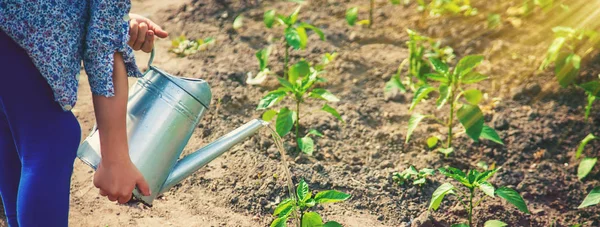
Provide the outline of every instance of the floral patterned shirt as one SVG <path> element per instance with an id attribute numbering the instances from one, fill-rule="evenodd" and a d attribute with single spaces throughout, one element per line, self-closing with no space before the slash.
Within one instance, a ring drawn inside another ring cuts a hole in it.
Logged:
<path id="1" fill-rule="evenodd" d="M 28 54 L 42 75 L 46 79 L 54 93 L 54 98 L 65 111 L 69 111 L 76 104 L 78 81 L 82 60 L 89 79 L 89 83 L 93 94 L 110 97 L 114 95 L 114 88 L 112 79 L 114 52 L 120 52 L 123 56 L 128 76 L 140 77 L 142 75 L 136 65 L 132 49 L 127 44 L 129 38 L 128 31 L 129 27 L 128 14 L 131 5 L 129 0 L 0 0 L 0 29 L 13 38 Z"/>

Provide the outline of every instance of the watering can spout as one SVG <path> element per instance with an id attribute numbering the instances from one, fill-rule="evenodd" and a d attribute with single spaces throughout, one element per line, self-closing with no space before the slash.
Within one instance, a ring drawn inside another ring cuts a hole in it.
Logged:
<path id="1" fill-rule="evenodd" d="M 161 188 L 159 193 L 163 193 L 167 191 L 172 187 L 210 162 L 221 155 L 235 145 L 241 142 L 248 137 L 252 135 L 257 131 L 269 123 L 258 119 L 254 119 L 231 132 L 221 137 L 213 142 L 186 156 L 177 162 Z"/>

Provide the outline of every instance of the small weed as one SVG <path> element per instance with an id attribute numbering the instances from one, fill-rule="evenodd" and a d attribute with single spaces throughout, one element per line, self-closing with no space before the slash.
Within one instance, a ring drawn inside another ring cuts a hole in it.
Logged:
<path id="1" fill-rule="evenodd" d="M 182 35 L 172 40 L 172 45 L 169 51 L 176 54 L 180 57 L 183 57 L 197 53 L 199 51 L 203 51 L 207 50 L 210 46 L 214 45 L 215 41 L 213 38 L 209 38 L 193 40 L 189 40 L 185 35 Z"/>
<path id="2" fill-rule="evenodd" d="M 413 185 L 416 185 L 420 187 L 426 183 L 427 181 L 427 177 L 431 176 L 435 174 L 435 170 L 434 169 L 424 168 L 420 170 L 417 170 L 414 166 L 410 166 L 410 167 L 406 169 L 402 172 L 401 173 L 395 172 L 392 177 L 393 181 L 397 183 L 400 186 L 404 185 L 404 184 L 410 180 L 412 180 Z"/>

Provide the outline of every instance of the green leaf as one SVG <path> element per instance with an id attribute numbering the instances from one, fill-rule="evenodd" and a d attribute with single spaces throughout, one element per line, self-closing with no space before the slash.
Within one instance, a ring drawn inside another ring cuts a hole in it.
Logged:
<path id="1" fill-rule="evenodd" d="M 476 141 L 478 141 L 483 129 L 484 123 L 484 117 L 482 112 L 478 106 L 474 105 L 464 104 L 457 112 L 457 116 L 460 122 L 466 130 L 466 134 L 471 138 Z"/>
<path id="2" fill-rule="evenodd" d="M 348 200 L 351 196 L 351 195 L 339 191 L 333 190 L 328 190 L 326 191 L 322 191 L 316 194 L 314 198 L 317 204 L 332 203 Z"/>
<path id="3" fill-rule="evenodd" d="M 331 102 L 336 102 L 340 101 L 337 97 L 327 90 L 319 88 L 313 90 L 312 91 L 310 95 L 312 97 L 324 100 Z"/>
<path id="4" fill-rule="evenodd" d="M 421 185 L 426 183 L 426 178 L 419 178 L 413 181 L 414 186 L 415 185 Z"/>
<path id="5" fill-rule="evenodd" d="M 484 125 L 481 133 L 480 138 L 487 139 L 491 141 L 499 144 L 504 145 L 503 141 L 494 129 L 486 125 Z"/>
<path id="6" fill-rule="evenodd" d="M 452 227 L 471 227 L 467 224 L 462 223 L 458 224 L 454 224 L 450 226 Z"/>
<path id="7" fill-rule="evenodd" d="M 297 21 L 298 15 L 301 9 L 301 6 L 298 6 L 295 10 L 288 18 L 288 25 L 292 25 L 296 23 Z"/>
<path id="8" fill-rule="evenodd" d="M 596 205 L 599 203 L 600 203 L 600 186 L 593 188 L 592 190 L 586 197 L 583 202 L 579 205 L 578 209 L 584 208 L 589 206 Z"/>
<path id="9" fill-rule="evenodd" d="M 340 223 L 333 221 L 328 221 L 330 222 L 326 222 L 323 226 L 324 227 L 343 227 Z"/>
<path id="10" fill-rule="evenodd" d="M 401 83 L 400 79 L 396 76 L 392 76 L 389 81 L 385 84 L 384 91 L 385 94 L 389 94 L 396 91 L 396 89 L 403 92 L 406 92 L 406 90 L 405 86 Z"/>
<path id="11" fill-rule="evenodd" d="M 510 203 L 514 205 L 516 207 L 521 211 L 525 213 L 530 214 L 530 213 L 525 202 L 521 196 L 520 197 L 519 193 L 512 189 L 507 187 L 500 187 L 502 188 L 498 188 L 495 192 L 498 196 L 506 200 Z"/>
<path id="12" fill-rule="evenodd" d="M 443 82 L 441 83 L 446 83 L 448 82 L 448 78 L 445 76 L 435 73 L 428 73 L 424 75 L 429 79 L 436 81 Z"/>
<path id="13" fill-rule="evenodd" d="M 300 182 L 298 183 L 296 191 L 298 199 L 300 202 L 304 202 L 309 199 L 310 199 L 311 195 L 311 192 L 309 191 L 309 187 L 307 183 L 303 180 L 305 179 L 300 179 Z"/>
<path id="14" fill-rule="evenodd" d="M 501 221 L 497 220 L 489 220 L 485 222 L 484 227 L 504 227 L 509 225 Z"/>
<path id="15" fill-rule="evenodd" d="M 390 3 L 396 5 L 400 4 L 401 1 L 399 0 L 390 0 Z"/>
<path id="16" fill-rule="evenodd" d="M 308 134 L 311 134 L 316 136 L 323 137 L 324 135 L 322 133 L 315 129 L 310 129 L 312 130 L 309 130 Z"/>
<path id="17" fill-rule="evenodd" d="M 272 28 L 273 25 L 275 20 L 275 11 L 273 10 L 269 10 L 265 12 L 263 18 L 264 23 L 267 28 Z"/>
<path id="18" fill-rule="evenodd" d="M 259 62 L 260 71 L 264 71 L 267 68 L 268 64 L 268 60 L 270 53 L 271 52 L 267 49 L 262 49 L 258 51 L 257 51 L 255 55 Z"/>
<path id="19" fill-rule="evenodd" d="M 300 49 L 305 49 L 308 43 L 308 37 L 306 31 L 304 27 L 296 27 L 296 30 L 300 39 Z"/>
<path id="20" fill-rule="evenodd" d="M 487 170 L 482 173 L 478 175 L 475 181 L 479 183 L 482 183 L 486 181 L 493 176 L 496 172 L 500 170 L 500 168 L 495 168 L 497 169 Z"/>
<path id="21" fill-rule="evenodd" d="M 427 118 L 425 117 L 427 116 L 416 113 L 414 115 L 413 113 L 410 119 L 409 118 L 407 133 L 406 139 L 405 143 L 408 143 L 413 132 L 416 128 L 422 119 Z"/>
<path id="22" fill-rule="evenodd" d="M 319 227 L 323 226 L 323 222 L 321 217 L 318 213 L 314 212 L 307 212 L 309 213 L 304 213 L 302 216 L 301 226 L 304 227 Z"/>
<path id="23" fill-rule="evenodd" d="M 310 71 L 310 66 L 309 64 L 306 60 L 302 60 L 289 67 L 288 75 L 288 79 L 292 84 L 296 84 L 298 79 L 306 76 L 309 75 Z"/>
<path id="24" fill-rule="evenodd" d="M 313 139 L 307 136 L 304 137 L 298 140 L 298 144 L 302 152 L 308 155 L 312 155 L 314 151 L 314 143 Z"/>
<path id="25" fill-rule="evenodd" d="M 326 36 L 325 35 L 322 31 L 322 30 L 310 24 L 302 22 L 301 24 L 300 22 L 300 26 L 304 28 L 310 29 L 314 32 L 319 36 L 321 40 L 325 41 L 326 40 Z"/>
<path id="26" fill-rule="evenodd" d="M 556 61 L 556 65 L 555 70 L 556 76 L 559 83 L 562 87 L 566 87 L 572 83 L 575 79 L 578 76 L 581 62 L 581 58 L 578 54 L 571 53 L 565 57 L 561 57 Z"/>
<path id="27" fill-rule="evenodd" d="M 591 172 L 595 165 L 597 161 L 597 158 L 584 158 L 584 159 L 580 161 L 577 175 L 579 180 L 581 180 L 584 178 Z"/>
<path id="28" fill-rule="evenodd" d="M 355 25 L 358 18 L 358 8 L 356 7 L 351 7 L 353 8 L 349 8 L 346 12 L 346 19 L 347 23 L 351 26 L 353 26 Z"/>
<path id="29" fill-rule="evenodd" d="M 579 158 L 583 151 L 586 145 L 592 140 L 597 139 L 597 137 L 590 133 L 581 141 L 578 147 L 575 157 L 578 158 Z"/>
<path id="30" fill-rule="evenodd" d="M 465 75 L 469 73 L 483 61 L 484 57 L 480 55 L 470 55 L 461 59 L 457 65 L 455 69 L 455 70 L 454 74 L 458 76 L 458 78 L 461 78 Z"/>
<path id="31" fill-rule="evenodd" d="M 470 104 L 474 105 L 478 105 L 481 100 L 483 96 L 482 92 L 476 89 L 470 89 L 465 91 L 464 90 L 463 94 L 465 98 Z"/>
<path id="32" fill-rule="evenodd" d="M 447 102 L 450 97 L 452 87 L 448 86 L 444 84 L 441 84 L 438 89 L 440 90 L 438 90 L 440 94 L 440 95 L 437 101 L 436 100 L 436 105 L 438 109 L 441 109 L 446 102 Z"/>
<path id="33" fill-rule="evenodd" d="M 448 73 L 448 71 L 449 67 L 444 63 L 440 60 L 436 58 L 429 58 L 429 60 L 434 70 L 439 73 L 444 74 Z"/>
<path id="34" fill-rule="evenodd" d="M 295 201 L 294 201 L 291 199 L 286 199 L 282 201 L 281 201 L 275 209 L 273 215 L 275 215 L 279 217 L 284 217 L 289 215 L 293 210 L 295 206 Z"/>
<path id="35" fill-rule="evenodd" d="M 480 190 L 481 190 L 487 195 L 491 197 L 495 197 L 494 194 L 494 186 L 487 182 L 482 182 L 481 184 L 480 182 L 478 186 Z"/>
<path id="36" fill-rule="evenodd" d="M 278 81 L 282 86 L 290 91 L 294 91 L 295 90 L 293 85 L 288 81 L 283 78 L 279 77 L 277 77 Z"/>
<path id="37" fill-rule="evenodd" d="M 438 209 L 442 201 L 447 194 L 451 194 L 455 193 L 452 191 L 456 188 L 450 183 L 445 183 L 441 185 L 433 192 L 433 193 L 431 201 L 428 209 L 430 210 L 434 210 L 434 211 Z"/>
<path id="38" fill-rule="evenodd" d="M 544 70 L 553 62 L 555 62 L 558 57 L 559 53 L 566 41 L 566 37 L 557 37 L 550 46 L 547 52 L 546 57 L 540 67 L 539 70 Z"/>
<path id="39" fill-rule="evenodd" d="M 586 91 L 586 93 L 587 93 L 597 97 L 600 97 L 600 81 L 596 80 L 594 81 L 588 82 L 580 85 L 578 85 Z"/>
<path id="40" fill-rule="evenodd" d="M 285 217 L 281 217 L 277 218 L 271 223 L 270 227 L 286 227 L 286 223 L 288 218 L 287 216 Z"/>
<path id="41" fill-rule="evenodd" d="M 293 113 L 286 107 L 285 107 L 280 110 L 276 120 L 276 130 L 280 137 L 283 137 L 289 133 L 293 126 L 294 122 Z"/>
<path id="42" fill-rule="evenodd" d="M 293 28 L 289 28 L 289 27 L 285 29 L 285 37 L 287 44 L 297 50 L 301 49 L 302 47 L 301 38 L 297 30 Z"/>
<path id="43" fill-rule="evenodd" d="M 340 114 L 339 114 L 337 110 L 330 106 L 326 104 L 324 104 L 322 108 L 322 110 L 329 113 L 340 121 L 345 122 L 342 118 Z"/>
<path id="44" fill-rule="evenodd" d="M 312 198 L 308 199 L 305 203 L 305 206 L 311 208 L 309 207 L 314 207 L 316 205 L 316 201 L 313 199 Z"/>
<path id="45" fill-rule="evenodd" d="M 271 107 L 282 99 L 286 96 L 287 92 L 282 90 L 276 90 L 268 93 L 260 100 L 258 105 L 257 110 L 260 110 L 265 109 Z"/>
<path id="46" fill-rule="evenodd" d="M 488 77 L 482 74 L 475 72 L 471 72 L 466 74 L 461 78 L 461 83 L 466 84 L 471 84 L 475 83 L 488 79 Z"/>
<path id="47" fill-rule="evenodd" d="M 472 188 L 472 186 L 466 176 L 464 172 L 456 168 L 452 167 L 448 167 L 446 168 L 439 168 L 438 171 L 444 175 L 448 177 L 452 178 L 458 181 L 462 184 L 469 188 Z"/>
<path id="48" fill-rule="evenodd" d="M 437 144 L 439 140 L 440 139 L 436 136 L 432 136 L 428 138 L 426 142 L 429 149 L 430 149 L 434 148 Z"/>
<path id="49" fill-rule="evenodd" d="M 429 93 L 435 90 L 435 88 L 425 84 L 425 85 L 422 86 L 418 88 L 414 95 L 411 106 L 408 111 L 412 111 L 417 104 L 423 99 L 427 97 Z"/>
<path id="50" fill-rule="evenodd" d="M 438 150 L 439 152 L 444 154 L 447 158 L 452 152 L 453 154 L 454 150 L 451 146 L 450 148 L 439 148 Z"/>
<path id="51" fill-rule="evenodd" d="M 277 117 L 278 112 L 275 110 L 271 110 L 273 109 L 269 110 L 264 113 L 263 112 L 262 119 L 267 122 L 268 122 L 272 120 L 276 115 Z"/>
<path id="52" fill-rule="evenodd" d="M 233 25 L 233 29 L 237 30 L 241 28 L 242 26 L 243 28 L 243 22 L 244 16 L 242 15 L 238 15 L 234 20 Z"/>

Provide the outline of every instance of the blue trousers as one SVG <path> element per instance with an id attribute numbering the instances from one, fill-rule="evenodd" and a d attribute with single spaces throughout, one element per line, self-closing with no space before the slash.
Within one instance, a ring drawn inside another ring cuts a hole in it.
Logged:
<path id="1" fill-rule="evenodd" d="M 24 50 L 9 37 L 0 30 L 0 195 L 2 199 L 7 219 L 10 227 L 67 226 L 70 195 L 70 182 L 74 161 L 81 136 L 81 130 L 77 120 L 72 113 L 63 111 L 53 97 L 52 91 L 47 83 Z"/>

